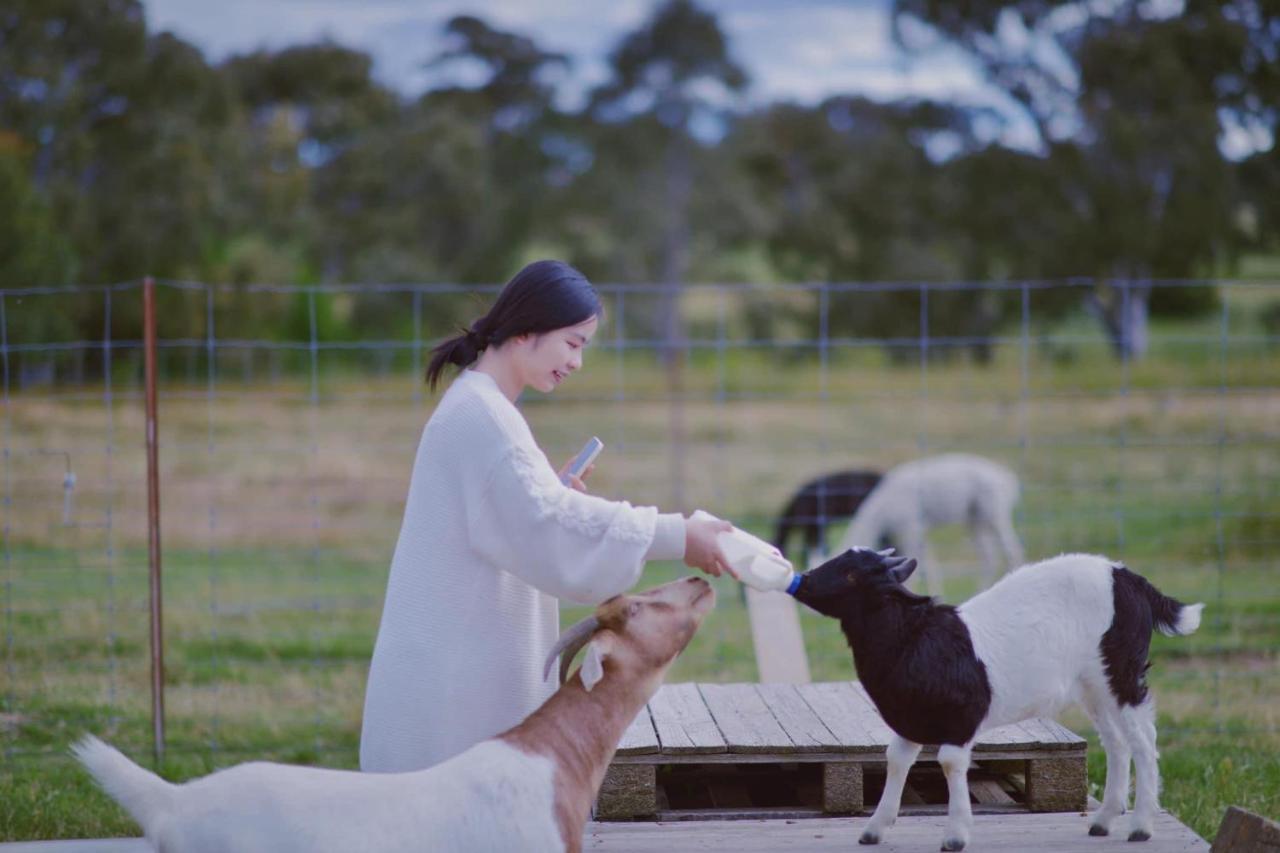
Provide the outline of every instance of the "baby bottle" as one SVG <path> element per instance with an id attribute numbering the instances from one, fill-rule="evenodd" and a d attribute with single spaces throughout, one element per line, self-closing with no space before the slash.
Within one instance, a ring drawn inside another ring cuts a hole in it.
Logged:
<path id="1" fill-rule="evenodd" d="M 775 546 L 747 532 L 734 527 L 733 529 L 719 534 L 717 540 L 731 567 L 743 583 L 762 591 L 785 591 L 792 594 L 799 580 L 791 564 Z M 713 518 L 708 514 L 700 510 L 694 513 L 694 517 Z"/>

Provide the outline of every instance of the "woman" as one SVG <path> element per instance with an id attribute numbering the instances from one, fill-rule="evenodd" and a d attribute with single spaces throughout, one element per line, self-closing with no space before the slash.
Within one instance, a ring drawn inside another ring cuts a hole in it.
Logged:
<path id="1" fill-rule="evenodd" d="M 729 569 L 715 539 L 729 522 L 697 519 L 590 496 L 577 476 L 566 486 L 537 445 L 515 402 L 526 386 L 549 393 L 582 365 L 582 354 L 596 330 L 602 310 L 598 295 L 581 273 L 558 261 L 540 261 L 523 268 L 504 288 L 490 311 L 464 333 L 435 347 L 426 375 L 433 390 L 448 363 L 463 368 L 439 403 L 423 431 L 413 471 L 401 532 L 396 546 L 366 692 L 359 762 L 364 771 L 397 772 L 429 767 L 515 725 L 548 698 L 557 684 L 542 677 L 542 665 L 559 632 L 558 599 L 594 605 L 634 586 L 647 559 L 678 559 L 715 577 Z"/>

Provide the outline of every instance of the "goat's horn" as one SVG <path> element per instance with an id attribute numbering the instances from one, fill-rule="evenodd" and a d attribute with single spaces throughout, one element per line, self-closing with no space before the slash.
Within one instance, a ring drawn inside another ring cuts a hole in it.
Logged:
<path id="1" fill-rule="evenodd" d="M 544 665 L 544 680 L 548 677 L 557 656 L 561 656 L 560 679 L 562 685 L 566 679 L 568 670 L 577 652 L 588 642 L 600 625 L 596 615 L 591 615 L 562 632 L 549 654 Z"/>

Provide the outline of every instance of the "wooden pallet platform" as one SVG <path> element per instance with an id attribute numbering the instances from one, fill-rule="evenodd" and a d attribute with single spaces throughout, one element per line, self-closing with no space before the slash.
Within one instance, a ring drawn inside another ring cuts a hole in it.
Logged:
<path id="1" fill-rule="evenodd" d="M 818 818 L 810 820 L 776 819 L 665 823 L 655 822 L 588 823 L 582 849 L 591 853 L 670 853 L 676 851 L 755 853 L 841 851 L 867 850 L 879 853 L 928 853 L 938 850 L 946 819 L 939 816 L 901 817 L 878 847 L 861 848 L 856 842 L 868 818 Z M 976 815 L 968 849 L 985 853 L 1076 853 L 1207 853 L 1211 846 L 1167 812 L 1158 813 L 1153 839 L 1139 844 L 1126 842 L 1126 833 L 1115 833 L 1103 839 L 1087 835 L 1088 817 L 1075 813 Z"/>
<path id="2" fill-rule="evenodd" d="M 892 735 L 860 685 L 853 681 L 803 684 L 669 684 L 662 687 L 625 733 L 597 799 L 597 820 L 676 820 L 757 817 L 791 818 L 857 814 L 875 805 L 884 780 L 884 751 Z M 1033 720 L 985 732 L 975 745 L 970 781 L 975 813 L 1083 811 L 1087 795 L 1084 739 L 1050 720 Z M 902 814 L 944 813 L 947 788 L 935 761 L 936 749 L 926 748 L 909 778 Z"/>

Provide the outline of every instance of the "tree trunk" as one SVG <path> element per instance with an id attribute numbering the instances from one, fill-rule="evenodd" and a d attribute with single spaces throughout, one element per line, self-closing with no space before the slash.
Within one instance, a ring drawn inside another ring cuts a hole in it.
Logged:
<path id="1" fill-rule="evenodd" d="M 1102 323 L 1107 333 L 1116 357 L 1122 360 L 1135 360 L 1145 356 L 1149 346 L 1149 304 L 1152 286 L 1149 282 L 1122 280 L 1105 287 L 1101 296 L 1097 289 L 1086 296 L 1086 306 Z"/>
<path id="2" fill-rule="evenodd" d="M 664 337 L 663 358 L 666 374 L 669 405 L 670 475 L 672 510 L 681 511 L 685 510 L 686 439 L 683 386 L 683 369 L 687 344 L 680 308 L 680 296 L 682 292 L 687 262 L 688 228 L 688 203 L 691 186 L 689 154 L 685 138 L 677 133 L 669 141 L 666 154 L 666 188 L 667 226 L 664 232 L 662 294 L 660 305 L 660 326 Z"/>

